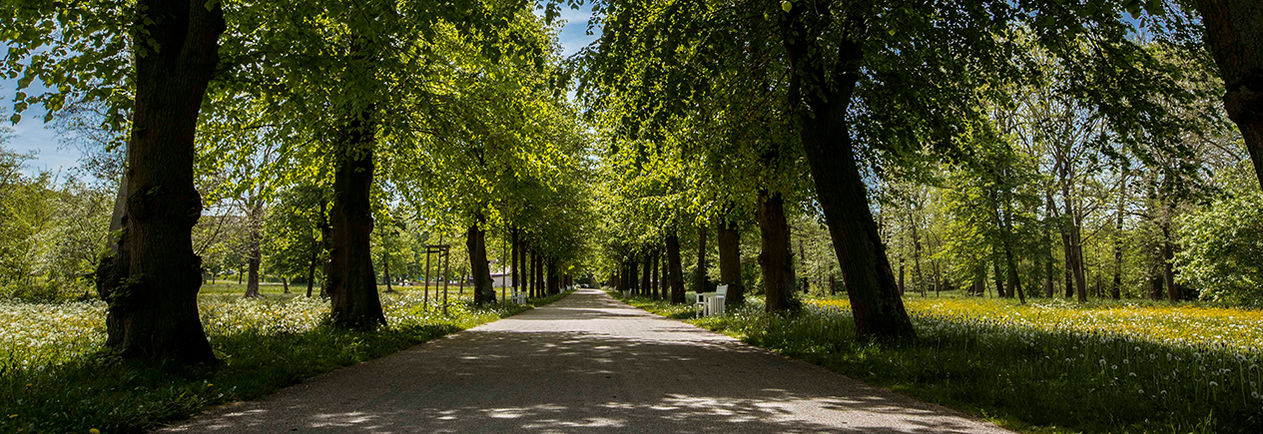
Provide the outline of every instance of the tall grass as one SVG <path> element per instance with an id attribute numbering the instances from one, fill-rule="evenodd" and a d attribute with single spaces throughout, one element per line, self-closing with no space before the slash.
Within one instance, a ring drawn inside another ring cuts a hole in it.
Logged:
<path id="1" fill-rule="evenodd" d="M 84 432 L 94 428 L 108 432 L 145 430 L 192 414 L 208 406 L 257 397 L 326 371 L 380 357 L 425 341 L 526 310 L 531 307 L 504 303 L 476 308 L 463 299 L 451 301 L 446 313 L 432 302 L 425 304 L 419 292 L 382 296 L 389 326 L 375 332 L 353 332 L 334 329 L 324 325 L 329 303 L 318 298 L 273 296 L 260 299 L 245 299 L 210 295 L 200 298 L 201 316 L 213 349 L 224 364 L 214 369 L 184 369 L 128 366 L 100 348 L 104 338 L 104 304 L 100 302 L 77 302 L 57 304 L 0 303 L 0 397 L 0 432 Z M 534 306 L 560 299 L 566 294 L 531 301 Z"/>
<path id="2" fill-rule="evenodd" d="M 789 315 L 762 313 L 762 306 L 752 305 L 722 315 L 686 321 L 740 338 L 749 343 L 827 367 L 864 380 L 991 419 L 1007 427 L 1035 431 L 1140 432 L 1263 432 L 1263 354 L 1259 345 L 1261 313 L 1254 311 L 1157 306 L 1097 306 L 1083 309 L 1071 304 L 1045 303 L 1023 307 L 979 300 L 921 301 L 909 299 L 907 304 L 920 339 L 902 344 L 880 344 L 858 339 L 848 304 L 835 300 L 810 300 L 801 312 Z M 633 304 L 671 317 L 692 318 L 690 309 L 636 298 Z"/>

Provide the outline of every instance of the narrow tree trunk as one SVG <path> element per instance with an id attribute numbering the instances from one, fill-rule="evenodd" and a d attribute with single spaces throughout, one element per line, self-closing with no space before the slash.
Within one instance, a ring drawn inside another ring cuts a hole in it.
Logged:
<path id="1" fill-rule="evenodd" d="M 638 295 L 643 296 L 647 295 L 650 288 L 652 276 L 650 262 L 650 257 L 647 253 L 642 256 L 644 261 L 641 272 L 641 280 L 640 287 L 638 290 Z"/>
<path id="2" fill-rule="evenodd" d="M 1001 271 L 999 258 L 995 258 L 992 262 L 993 266 L 993 279 L 996 286 L 997 298 L 1004 298 L 1008 297 L 1008 292 L 1005 287 L 1004 282 L 1004 277 Z"/>
<path id="3" fill-rule="evenodd" d="M 314 280 L 315 273 L 317 266 L 319 255 L 317 254 L 313 254 L 309 263 L 307 276 L 307 280 L 306 297 L 311 298 L 313 294 Z"/>
<path id="4" fill-rule="evenodd" d="M 550 258 L 546 261 L 547 281 L 548 295 L 555 295 L 560 293 L 560 277 L 558 273 L 558 265 L 555 259 Z"/>
<path id="5" fill-rule="evenodd" d="M 383 271 L 384 283 L 386 287 L 386 293 L 394 293 L 390 271 L 389 264 L 390 266 L 390 257 L 388 251 L 383 245 Z"/>
<path id="6" fill-rule="evenodd" d="M 332 299 L 332 323 L 338 327 L 350 329 L 370 329 L 386 324 L 380 301 L 371 256 L 371 236 L 374 224 L 370 199 L 374 173 L 373 151 L 375 140 L 369 109 L 346 121 L 339 144 L 335 144 L 337 165 L 334 181 L 334 201 L 330 214 L 332 240 L 325 289 Z"/>
<path id="7" fill-rule="evenodd" d="M 260 298 L 259 285 L 259 274 L 261 262 L 261 236 L 258 229 L 258 211 L 252 206 L 248 206 L 246 219 L 249 230 L 247 238 L 247 267 L 248 271 L 247 286 L 244 296 L 246 298 Z"/>
<path id="8" fill-rule="evenodd" d="M 1172 239 L 1169 226 L 1163 225 L 1162 229 L 1163 235 L 1162 247 L 1161 251 L 1163 260 L 1162 269 L 1163 284 L 1166 290 L 1168 299 L 1173 303 L 1182 300 L 1183 297 L 1180 288 L 1174 281 L 1174 271 L 1173 267 L 1174 255 L 1174 243 Z"/>
<path id="9" fill-rule="evenodd" d="M 1054 295 L 1053 261 L 1051 255 L 1051 243 L 1049 246 L 1049 256 L 1046 258 L 1045 265 L 1044 294 L 1046 298 L 1052 298 Z"/>
<path id="10" fill-rule="evenodd" d="M 922 247 L 920 234 L 915 223 L 910 221 L 914 247 L 913 258 L 913 272 L 915 276 L 914 280 L 917 285 L 917 289 L 923 297 L 926 295 L 925 280 L 921 265 L 921 255 Z"/>
<path id="11" fill-rule="evenodd" d="M 667 253 L 667 267 L 668 281 L 670 285 L 670 300 L 672 304 L 683 304 L 685 301 L 685 293 L 683 283 L 683 279 L 679 240 L 675 230 L 671 229 L 667 235 L 666 241 Z"/>
<path id="12" fill-rule="evenodd" d="M 466 233 L 466 245 L 470 261 L 470 268 L 474 281 L 473 289 L 475 305 L 483 305 L 495 302 L 495 293 L 490 275 L 485 242 L 485 231 L 478 226 L 484 218 L 477 215 L 476 222 L 469 227 Z"/>
<path id="13" fill-rule="evenodd" d="M 106 346 L 119 351 L 124 359 L 186 363 L 211 362 L 215 360 L 200 321 L 196 299 L 201 283 L 201 260 L 193 251 L 192 230 L 202 211 L 200 196 L 194 186 L 195 130 L 204 94 L 218 63 L 218 39 L 225 27 L 220 4 L 207 8 L 205 2 L 139 0 L 133 29 L 147 35 L 149 43 L 134 45 L 135 87 L 131 133 L 128 143 L 123 212 L 116 217 L 122 233 L 111 255 L 101 260 L 97 270 L 98 294 L 108 303 L 106 323 Z"/>
<path id="14" fill-rule="evenodd" d="M 1086 302 L 1087 298 L 1086 281 L 1086 274 L 1082 251 L 1081 224 L 1075 218 L 1075 225 L 1072 229 L 1072 239 L 1075 260 L 1073 269 L 1078 302 Z"/>
<path id="15" fill-rule="evenodd" d="M 794 277 L 790 250 L 789 229 L 784 211 L 783 200 L 779 193 L 770 193 L 765 191 L 760 193 L 760 202 L 758 212 L 761 240 L 760 263 L 766 297 L 765 310 L 769 312 L 787 311 L 795 307 L 793 303 Z"/>
<path id="16" fill-rule="evenodd" d="M 906 293 L 905 267 L 904 259 L 901 257 L 899 258 L 898 285 L 900 296 Z"/>
<path id="17" fill-rule="evenodd" d="M 722 218 L 717 228 L 717 239 L 719 254 L 720 282 L 728 286 L 727 293 L 725 297 L 725 304 L 730 307 L 735 307 L 744 304 L 745 298 L 745 289 L 741 280 L 740 235 L 737 226 Z"/>
<path id="18" fill-rule="evenodd" d="M 1073 278 L 1074 289 L 1078 302 L 1085 302 L 1087 297 L 1086 279 L 1082 254 L 1081 235 L 1081 221 L 1079 217 L 1070 192 L 1068 169 L 1062 169 L 1062 190 L 1065 209 L 1065 216 L 1069 219 L 1068 238 L 1068 248 L 1066 265 L 1070 274 Z"/>
<path id="19" fill-rule="evenodd" d="M 1025 304 L 1025 295 L 1020 280 L 1017 262 L 1014 255 L 1013 240 L 1012 217 L 1013 213 L 1011 201 L 1011 193 L 1006 191 L 1000 191 L 997 198 L 1002 201 L 996 212 L 996 217 L 1001 229 L 1002 243 L 1008 287 L 1005 292 L 1006 297 L 1012 298 L 1016 293 L 1021 304 Z M 1003 209 L 1003 215 L 999 212 Z"/>
<path id="20" fill-rule="evenodd" d="M 1017 264 L 1014 256 L 1011 247 L 1006 246 L 1005 253 L 1007 278 L 1008 288 L 1007 293 L 1010 298 L 1016 293 L 1021 304 L 1025 304 L 1025 294 L 1021 284 L 1017 269 Z"/>
<path id="21" fill-rule="evenodd" d="M 290 294 L 287 277 L 283 276 L 282 275 L 283 292 L 285 294 Z"/>
<path id="22" fill-rule="evenodd" d="M 1256 171 L 1259 182 L 1263 186 L 1263 9 L 1257 0 L 1197 0 L 1196 6 L 1202 17 L 1207 45 L 1213 54 L 1226 90 L 1223 100 L 1229 118 L 1238 126 Z"/>
<path id="23" fill-rule="evenodd" d="M 520 279 L 520 242 L 518 230 L 515 228 L 511 230 L 511 264 L 511 279 L 512 291 L 516 292 L 519 291 Z"/>
<path id="24" fill-rule="evenodd" d="M 259 290 L 259 285 L 260 259 L 255 253 L 251 253 L 247 263 L 248 274 L 246 291 L 243 297 L 250 298 L 257 298 L 261 297 Z"/>
<path id="25" fill-rule="evenodd" d="M 1046 186 L 1045 191 L 1045 237 L 1047 244 L 1047 255 L 1045 265 L 1045 273 L 1044 290 L 1046 298 L 1052 298 L 1054 295 L 1054 285 L 1053 260 L 1054 252 L 1052 231 L 1048 223 L 1057 220 L 1057 210 L 1053 198 L 1051 186 Z"/>
<path id="26" fill-rule="evenodd" d="M 1127 187 L 1127 177 L 1126 168 L 1120 163 L 1122 180 L 1116 209 L 1115 222 L 1115 236 L 1113 249 L 1114 257 L 1114 266 L 1112 284 L 1110 291 L 1110 298 L 1117 300 L 1121 299 L 1122 273 L 1123 249 L 1122 237 L 1123 233 L 1123 216 L 1125 211 L 1124 207 Z"/>
<path id="27" fill-rule="evenodd" d="M 532 251 L 532 269 L 534 276 L 533 286 L 535 289 L 536 296 L 541 297 L 545 296 L 545 291 L 543 283 L 544 280 L 543 275 L 544 271 L 543 266 L 543 262 L 538 252 Z"/>
<path id="28" fill-rule="evenodd" d="M 809 294 L 810 286 L 809 279 L 807 275 L 804 251 L 804 244 L 803 237 L 798 237 L 798 264 L 797 271 L 800 271 L 804 273 L 802 277 L 797 279 L 800 284 L 803 294 Z"/>
<path id="29" fill-rule="evenodd" d="M 698 226 L 698 245 L 697 258 L 694 281 L 694 285 L 695 291 L 700 293 L 708 291 L 707 286 L 708 281 L 707 274 L 706 248 L 707 234 L 706 226 Z"/>
<path id="30" fill-rule="evenodd" d="M 650 297 L 656 300 L 661 298 L 661 276 L 659 264 L 660 264 L 660 255 L 655 251 L 651 256 L 651 262 L 652 272 Z"/>
<path id="31" fill-rule="evenodd" d="M 321 247 L 326 255 L 331 254 L 333 247 L 333 232 L 329 220 L 327 210 L 329 204 L 327 199 L 322 198 L 320 204 L 320 216 L 317 223 L 321 234 Z M 324 272 L 325 272 L 324 278 L 322 282 L 321 289 L 319 294 L 322 299 L 329 298 L 328 290 L 329 286 L 328 262 L 326 261 Z"/>

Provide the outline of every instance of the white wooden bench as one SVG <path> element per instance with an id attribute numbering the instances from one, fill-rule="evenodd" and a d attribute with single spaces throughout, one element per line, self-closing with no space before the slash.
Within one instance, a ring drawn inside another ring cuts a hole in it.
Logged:
<path id="1" fill-rule="evenodd" d="M 725 312 L 725 302 L 728 285 L 720 285 L 715 292 L 699 293 L 695 294 L 697 299 L 695 306 L 699 312 L 699 316 L 708 316 Z"/>
<path id="2" fill-rule="evenodd" d="M 514 303 L 519 304 L 527 304 L 527 291 L 513 291 L 511 295 L 511 299 Z"/>

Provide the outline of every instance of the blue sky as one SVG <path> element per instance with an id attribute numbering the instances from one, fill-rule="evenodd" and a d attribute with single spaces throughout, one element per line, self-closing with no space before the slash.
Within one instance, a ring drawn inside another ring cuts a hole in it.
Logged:
<path id="1" fill-rule="evenodd" d="M 17 79 L 2 79 L 0 85 L 0 126 L 6 126 L 12 129 L 14 133 L 8 147 L 17 152 L 35 154 L 35 158 L 27 163 L 26 172 L 33 174 L 43 171 L 64 172 L 77 165 L 81 154 L 75 147 L 60 144 L 56 133 L 41 122 L 45 112 L 40 106 L 32 106 L 23 113 L 21 122 L 15 125 L 10 125 L 7 120 L 12 114 L 12 97 L 16 91 Z M 564 56 L 571 56 L 599 36 L 586 34 L 587 23 L 591 15 L 586 6 L 583 10 L 563 9 L 561 17 L 566 23 L 559 35 L 559 42 Z M 36 83 L 25 92 L 33 95 L 39 93 L 43 88 Z"/>

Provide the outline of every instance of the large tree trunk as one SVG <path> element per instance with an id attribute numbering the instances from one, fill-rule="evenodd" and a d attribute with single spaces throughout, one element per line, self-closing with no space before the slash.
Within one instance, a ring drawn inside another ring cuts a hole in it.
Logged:
<path id="1" fill-rule="evenodd" d="M 1225 84 L 1224 105 L 1229 116 L 1239 128 L 1255 168 L 1259 182 L 1263 186 L 1263 4 L 1256 0 L 1197 0 L 1197 8 L 1201 14 L 1205 30 L 1205 39 L 1218 65 L 1219 73 Z"/>
<path id="2" fill-rule="evenodd" d="M 842 38 L 833 62 L 826 61 L 830 54 L 813 45 L 818 33 L 808 21 L 821 19 L 811 7 L 795 5 L 783 18 L 786 50 L 791 70 L 789 100 L 798 122 L 801 139 L 814 182 L 817 199 L 823 211 L 842 270 L 859 336 L 885 339 L 914 338 L 915 333 L 902 301 L 871 210 L 852 146 L 849 126 L 845 118 L 858 78 L 863 55 L 860 44 Z"/>
<path id="3" fill-rule="evenodd" d="M 485 242 L 485 231 L 479 228 L 478 224 L 484 219 L 478 215 L 477 221 L 468 228 L 466 235 L 466 245 L 470 261 L 470 269 L 473 276 L 473 283 L 474 303 L 479 306 L 495 302 L 495 293 L 490 275 Z"/>
<path id="4" fill-rule="evenodd" d="M 761 242 L 761 251 L 759 259 L 766 296 L 765 310 L 769 312 L 787 311 L 793 308 L 794 277 L 789 237 L 789 229 L 784 211 L 783 200 L 779 193 L 761 192 L 759 207 L 757 215 L 760 228 Z"/>
<path id="5" fill-rule="evenodd" d="M 135 44 L 135 94 L 127 156 L 127 169 L 121 193 L 126 195 L 122 213 L 116 219 L 122 232 L 112 255 L 102 260 L 97 269 L 98 293 L 108 303 L 106 323 L 106 346 L 119 351 L 124 359 L 186 363 L 210 362 L 215 360 L 201 324 L 197 307 L 197 294 L 201 284 L 201 260 L 193 251 L 191 231 L 203 209 L 194 182 L 194 139 L 199 112 L 205 92 L 218 63 L 218 39 L 225 27 L 219 2 L 209 9 L 203 0 L 175 1 L 140 0 L 136 6 L 135 30 L 147 34 L 148 44 Z"/>
<path id="6" fill-rule="evenodd" d="M 685 301 L 685 293 L 683 284 L 682 265 L 681 261 L 679 239 L 674 229 L 671 229 L 667 235 L 666 241 L 667 255 L 667 279 L 670 285 L 670 302 L 673 304 L 683 304 Z"/>
<path id="7" fill-rule="evenodd" d="M 707 234 L 706 226 L 698 226 L 698 252 L 694 280 L 694 285 L 695 291 L 700 293 L 708 291 L 707 286 L 708 281 L 707 274 L 706 248 Z"/>
<path id="8" fill-rule="evenodd" d="M 739 306 L 745 303 L 745 290 L 741 280 L 740 234 L 736 226 L 730 223 L 725 219 L 721 219 L 717 229 L 717 239 L 719 254 L 720 283 L 728 286 L 725 304 L 731 307 Z"/>
<path id="9" fill-rule="evenodd" d="M 386 324 L 380 301 L 371 256 L 371 236 L 374 224 L 370 196 L 374 173 L 373 151 L 375 140 L 369 109 L 346 121 L 340 143 L 335 144 L 337 165 L 334 181 L 334 200 L 330 215 L 331 234 L 332 239 L 325 288 L 332 301 L 332 323 L 341 328 L 365 330 Z"/>

